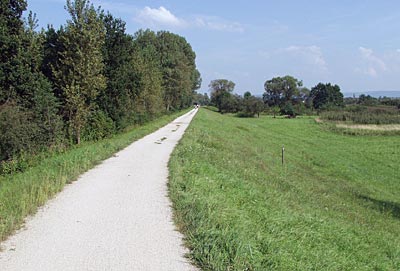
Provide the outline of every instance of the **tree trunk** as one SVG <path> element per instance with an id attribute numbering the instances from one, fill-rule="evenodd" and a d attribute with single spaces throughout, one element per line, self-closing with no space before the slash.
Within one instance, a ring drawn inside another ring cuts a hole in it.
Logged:
<path id="1" fill-rule="evenodd" d="M 76 131 L 76 136 L 77 144 L 79 145 L 81 141 L 81 137 L 80 128 L 77 128 Z"/>

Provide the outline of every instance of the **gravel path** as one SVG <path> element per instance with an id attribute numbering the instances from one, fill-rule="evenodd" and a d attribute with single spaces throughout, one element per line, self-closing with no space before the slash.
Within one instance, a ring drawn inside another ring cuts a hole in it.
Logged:
<path id="1" fill-rule="evenodd" d="M 20 271 L 29 270 L 51 271 L 62 270 L 196 270 L 184 257 L 186 251 L 182 244 L 182 237 L 175 229 L 172 219 L 171 203 L 167 196 L 168 161 L 172 151 L 197 111 L 193 110 L 159 130 L 135 142 L 98 166 L 81 176 L 79 180 L 68 186 L 56 197 L 48 202 L 34 217 L 28 219 L 24 228 L 1 245 L 0 271 L 16 270 Z"/>

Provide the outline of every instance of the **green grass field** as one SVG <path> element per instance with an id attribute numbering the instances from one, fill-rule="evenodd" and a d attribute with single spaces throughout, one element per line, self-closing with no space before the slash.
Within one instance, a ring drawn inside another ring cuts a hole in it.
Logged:
<path id="1" fill-rule="evenodd" d="M 268 117 L 245 119 L 201 109 L 173 154 L 170 164 L 170 193 L 175 211 L 175 219 L 179 228 L 186 235 L 186 243 L 191 249 L 190 258 L 204 270 L 400 270 L 400 136 L 363 136 L 343 135 L 326 129 L 311 118 L 283 119 Z M 285 145 L 285 165 L 281 164 L 281 146 Z"/>
<path id="2" fill-rule="evenodd" d="M 20 227 L 26 216 L 35 212 L 39 206 L 43 204 L 61 190 L 67 184 L 77 179 L 79 175 L 85 172 L 116 152 L 127 146 L 134 141 L 160 128 L 187 111 L 183 111 L 175 114 L 167 115 L 141 126 L 131 129 L 125 133 L 119 134 L 114 137 L 95 142 L 87 142 L 61 153 L 50 155 L 35 163 L 35 166 L 29 168 L 22 172 L 9 175 L 0 176 L 0 241 L 4 240 L 14 231 Z"/>

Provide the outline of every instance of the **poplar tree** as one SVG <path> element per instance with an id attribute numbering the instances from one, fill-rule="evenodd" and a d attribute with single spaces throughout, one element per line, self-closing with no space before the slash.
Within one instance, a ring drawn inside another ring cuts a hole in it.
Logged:
<path id="1" fill-rule="evenodd" d="M 2 1 L 0 3 L 0 104 L 15 101 L 19 87 L 17 83 L 20 76 L 23 72 L 23 67 L 20 56 L 22 49 L 21 35 L 24 29 L 21 17 L 27 6 L 26 1 L 21 0 L 9 1 Z"/>
<path id="2" fill-rule="evenodd" d="M 64 105 L 64 109 L 69 126 L 69 133 L 75 140 L 78 145 L 81 141 L 81 133 L 86 123 L 91 110 L 96 108 L 95 100 L 99 93 L 105 89 L 106 83 L 103 73 L 104 67 L 102 53 L 105 35 L 104 26 L 98 14 L 99 13 L 89 1 L 85 0 L 77 0 L 75 1 L 67 0 L 66 9 L 72 17 L 67 23 L 64 33 L 60 37 L 65 49 L 60 55 L 60 64 L 55 73 L 59 86 L 62 91 L 65 98 Z"/>
<path id="3" fill-rule="evenodd" d="M 164 111 L 163 102 L 163 98 L 164 90 L 162 84 L 162 75 L 160 63 L 160 53 L 157 44 L 158 43 L 156 34 L 150 30 L 139 30 L 134 37 L 134 52 L 132 56 L 132 67 L 135 79 L 135 97 L 134 95 L 136 117 L 137 121 L 142 122 L 159 114 Z"/>
<path id="4" fill-rule="evenodd" d="M 192 102 L 195 92 L 193 91 L 200 87 L 201 83 L 200 73 L 196 70 L 195 60 L 196 56 L 186 39 L 176 34 L 165 31 L 161 31 L 157 33 L 158 43 L 158 50 L 160 54 L 160 61 L 163 78 L 164 96 L 165 106 L 168 112 L 171 109 L 180 109 L 189 106 Z"/>
<path id="5" fill-rule="evenodd" d="M 124 21 L 118 18 L 114 18 L 110 13 L 104 14 L 102 12 L 101 17 L 106 30 L 105 41 L 103 48 L 103 56 L 105 65 L 104 70 L 104 74 L 107 79 L 107 86 L 104 92 L 101 93 L 98 98 L 99 107 L 114 121 L 118 129 L 122 129 L 129 125 L 133 124 L 134 107 L 133 72 L 132 66 L 133 42 L 133 38 L 126 33 L 126 25 Z"/>

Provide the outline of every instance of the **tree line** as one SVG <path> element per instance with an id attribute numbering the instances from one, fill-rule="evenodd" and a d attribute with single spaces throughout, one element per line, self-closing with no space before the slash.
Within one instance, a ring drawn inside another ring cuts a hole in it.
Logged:
<path id="1" fill-rule="evenodd" d="M 372 106 L 388 106 L 395 107 L 400 110 L 400 98 L 396 98 L 382 97 L 376 98 L 369 95 L 362 94 L 358 96 L 360 97 L 348 97 L 344 99 L 345 104 L 348 105 Z"/>
<path id="2" fill-rule="evenodd" d="M 31 12 L 23 19 L 23 15 L 27 7 L 27 2 L 23 0 L 1 1 L 0 8 L 0 160 L 9 159 L 23 152 L 31 153 L 61 144 L 67 145 L 78 144 L 83 140 L 94 140 L 109 136 L 134 124 L 140 124 L 160 115 L 191 106 L 195 91 L 201 84 L 201 78 L 195 63 L 196 55 L 191 46 L 184 37 L 165 31 L 140 30 L 133 35 L 126 34 L 126 22 L 96 7 L 87 0 L 67 0 L 65 7 L 70 16 L 65 25 L 61 26 L 57 29 L 50 25 L 45 29 L 38 30 L 38 18 Z"/>
<path id="3" fill-rule="evenodd" d="M 240 116 L 253 116 L 267 109 L 274 114 L 284 114 L 294 118 L 297 115 L 307 113 L 313 110 L 325 110 L 344 106 L 344 101 L 343 96 L 338 85 L 333 85 L 330 83 L 320 83 L 310 89 L 303 87 L 302 81 L 288 75 L 283 77 L 275 77 L 269 80 L 264 83 L 264 92 L 262 97 L 255 97 L 248 91 L 242 96 L 233 93 L 235 83 L 229 80 L 223 79 L 212 80 L 209 85 L 211 96 L 209 103 L 217 107 L 220 113 L 239 113 Z M 207 101 L 208 96 L 198 96 L 197 99 Z"/>

